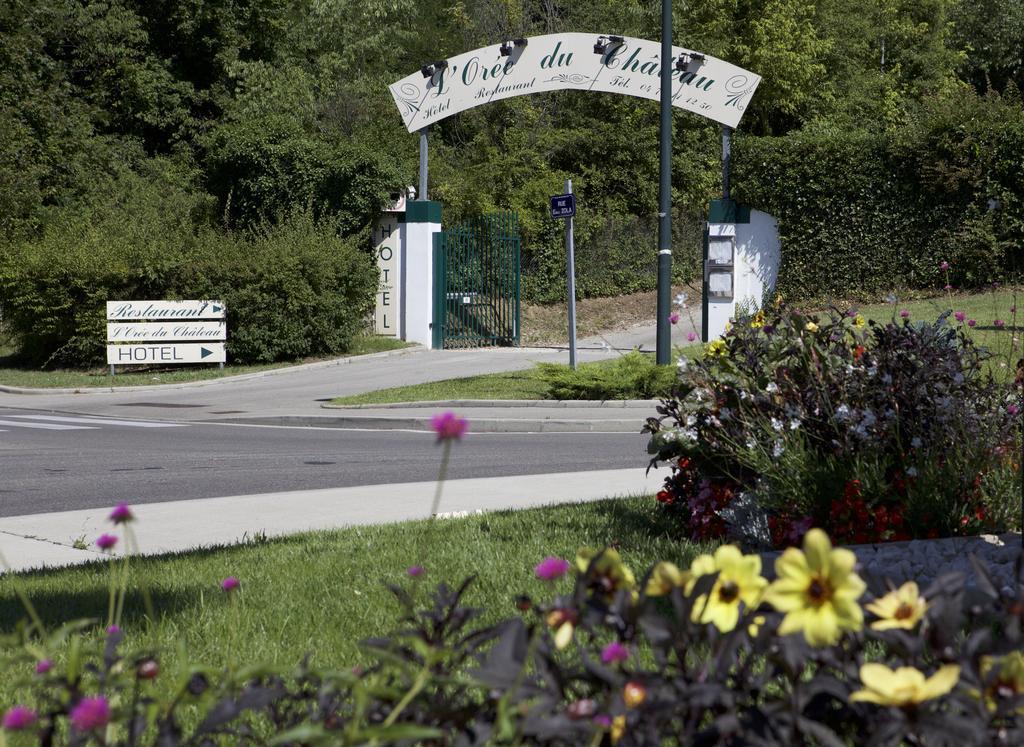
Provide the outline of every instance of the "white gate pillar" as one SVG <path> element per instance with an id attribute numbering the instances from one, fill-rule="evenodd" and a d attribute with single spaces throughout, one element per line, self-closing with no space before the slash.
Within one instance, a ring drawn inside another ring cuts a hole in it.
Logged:
<path id="1" fill-rule="evenodd" d="M 434 301 L 433 262 L 434 235 L 441 231 L 441 203 L 432 201 L 408 201 L 406 205 L 404 231 L 405 247 L 400 273 L 402 290 L 401 325 L 402 339 L 431 347 L 433 342 L 433 305 Z"/>

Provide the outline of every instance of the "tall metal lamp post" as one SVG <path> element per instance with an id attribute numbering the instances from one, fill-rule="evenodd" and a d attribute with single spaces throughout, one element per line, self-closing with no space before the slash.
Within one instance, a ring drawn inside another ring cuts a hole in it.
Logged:
<path id="1" fill-rule="evenodd" d="M 657 300 L 657 327 L 656 362 L 660 365 L 669 364 L 671 349 L 671 327 L 669 319 L 671 298 L 671 180 L 672 124 L 671 97 L 672 71 L 671 59 L 672 53 L 672 0 L 662 0 L 661 58 L 660 123 L 660 169 L 658 267 Z"/>

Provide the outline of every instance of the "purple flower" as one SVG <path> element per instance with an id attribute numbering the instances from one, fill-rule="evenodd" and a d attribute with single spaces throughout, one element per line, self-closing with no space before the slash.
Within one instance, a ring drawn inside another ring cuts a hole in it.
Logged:
<path id="1" fill-rule="evenodd" d="M 110 707 L 106 698 L 101 696 L 83 698 L 69 713 L 72 726 L 79 732 L 88 732 L 104 728 L 110 722 Z"/>
<path id="2" fill-rule="evenodd" d="M 37 714 L 29 707 L 22 705 L 16 705 L 5 711 L 2 721 L 2 728 L 9 731 L 16 731 L 24 729 L 32 725 L 38 718 Z"/>
<path id="3" fill-rule="evenodd" d="M 453 439 L 457 440 L 461 438 L 467 430 L 468 424 L 466 420 L 455 415 L 455 413 L 447 410 L 446 412 L 433 416 L 431 423 L 432 428 L 438 437 L 438 441 L 452 440 Z"/>
<path id="4" fill-rule="evenodd" d="M 1003 328 L 1005 324 L 1003 320 L 999 319 L 995 319 L 992 324 L 997 328 Z"/>
<path id="5" fill-rule="evenodd" d="M 904 319 L 909 318 L 910 314 L 909 310 L 905 309 L 904 309 L 899 312 L 900 317 Z"/>
<path id="6" fill-rule="evenodd" d="M 1007 413 L 1012 416 L 1016 416 L 1020 411 L 1019 407 L 1014 404 L 1009 404 L 1007 407 Z"/>
<path id="7" fill-rule="evenodd" d="M 110 550 L 115 546 L 119 539 L 114 535 L 103 533 L 96 539 L 95 543 L 101 550 L 106 551 Z"/>
<path id="8" fill-rule="evenodd" d="M 570 567 L 570 563 L 564 559 L 551 556 L 547 556 L 535 568 L 535 574 L 537 578 L 547 581 L 553 581 L 565 575 L 568 571 Z"/>
<path id="9" fill-rule="evenodd" d="M 111 625 L 107 627 L 106 632 L 108 635 L 112 635 L 121 634 L 122 630 L 120 626 L 116 625 Z"/>
<path id="10" fill-rule="evenodd" d="M 950 284 L 946 284 L 943 289 L 948 292 L 949 291 L 953 290 L 953 286 Z"/>
<path id="11" fill-rule="evenodd" d="M 38 662 L 35 667 L 35 673 L 39 675 L 43 675 L 47 673 L 52 669 L 54 665 L 52 661 L 48 659 L 45 659 Z"/>
<path id="12" fill-rule="evenodd" d="M 606 729 L 611 727 L 612 723 L 612 720 L 610 716 L 606 714 L 599 714 L 593 717 L 593 722 L 597 725 Z"/>
<path id="13" fill-rule="evenodd" d="M 947 260 L 940 263 L 940 270 L 944 271 L 948 271 L 950 269 L 950 265 Z"/>
<path id="14" fill-rule="evenodd" d="M 954 315 L 955 318 L 958 322 L 963 323 L 965 319 L 965 313 L 961 311 L 957 311 Z"/>
<path id="15" fill-rule="evenodd" d="M 222 589 L 226 592 L 232 592 L 240 588 L 240 582 L 238 578 L 233 576 L 230 576 L 223 579 L 220 584 Z"/>
<path id="16" fill-rule="evenodd" d="M 1012 314 L 1016 314 L 1017 309 L 1016 306 L 1016 305 L 1012 306 L 1009 309 Z"/>
<path id="17" fill-rule="evenodd" d="M 677 324 L 680 320 L 680 316 L 678 312 L 672 312 L 669 316 L 669 322 L 673 325 Z"/>
<path id="18" fill-rule="evenodd" d="M 122 502 L 122 503 L 117 504 L 108 517 L 110 521 L 116 525 L 129 522 L 133 520 L 134 516 L 127 503 Z"/>
<path id="19" fill-rule="evenodd" d="M 601 653 L 601 661 L 605 664 L 611 664 L 626 661 L 629 657 L 629 651 L 627 647 L 618 641 L 613 641 L 604 647 Z"/>
<path id="20" fill-rule="evenodd" d="M 687 340 L 690 342 L 696 341 L 697 337 L 696 333 L 691 331 L 687 335 Z"/>
<path id="21" fill-rule="evenodd" d="M 419 565 L 415 565 L 407 568 L 406 572 L 409 576 L 413 578 L 417 578 L 425 574 L 425 568 Z"/>
<path id="22" fill-rule="evenodd" d="M 967 322 L 967 326 L 972 327 L 976 326 L 977 322 L 973 319 L 969 319 Z"/>

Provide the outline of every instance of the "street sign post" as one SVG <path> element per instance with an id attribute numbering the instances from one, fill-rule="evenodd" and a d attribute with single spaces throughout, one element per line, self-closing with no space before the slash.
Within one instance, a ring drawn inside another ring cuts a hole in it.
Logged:
<path id="1" fill-rule="evenodd" d="M 576 206 L 575 197 L 572 192 L 572 180 L 566 180 L 565 185 L 566 194 L 550 197 L 551 218 L 566 220 L 567 277 L 568 303 L 568 316 L 570 367 L 576 370 L 576 334 L 575 301 L 574 252 L 573 219 L 576 213 Z"/>
<path id="2" fill-rule="evenodd" d="M 226 309 L 222 301 L 204 300 L 158 301 L 108 301 L 106 310 L 107 326 L 107 361 L 113 376 L 117 365 L 140 365 L 194 363 L 218 363 L 222 369 L 226 358 L 225 340 L 227 340 Z"/>
<path id="3" fill-rule="evenodd" d="M 571 180 L 566 182 L 566 188 L 567 194 L 554 196 L 550 198 L 550 202 L 551 218 L 558 219 L 573 218 L 576 213 L 576 207 L 575 196 L 571 192 Z"/>

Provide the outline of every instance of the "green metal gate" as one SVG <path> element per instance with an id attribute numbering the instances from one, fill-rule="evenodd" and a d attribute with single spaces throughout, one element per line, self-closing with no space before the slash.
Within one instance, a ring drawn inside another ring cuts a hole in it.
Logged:
<path id="1" fill-rule="evenodd" d="M 433 313 L 433 348 L 457 348 L 518 345 L 520 338 L 520 242 L 517 218 L 515 212 L 500 212 L 475 218 L 463 224 L 435 234 L 433 263 L 434 286 Z"/>

